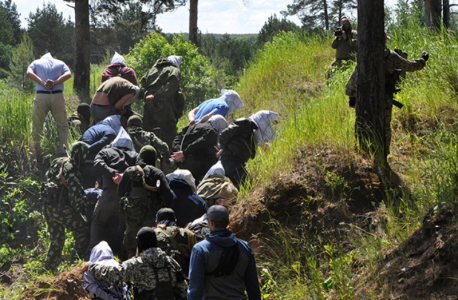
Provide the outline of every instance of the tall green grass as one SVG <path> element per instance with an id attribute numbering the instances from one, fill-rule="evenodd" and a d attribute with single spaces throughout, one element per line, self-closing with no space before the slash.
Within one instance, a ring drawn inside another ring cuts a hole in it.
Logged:
<path id="1" fill-rule="evenodd" d="M 391 193 L 387 191 L 387 202 L 381 204 L 375 213 L 387 224 L 371 233 L 355 228 L 349 236 L 354 250 L 350 252 L 342 251 L 338 245 L 320 245 L 318 236 L 313 239 L 297 230 L 291 230 L 278 224 L 271 225 L 276 234 L 266 243 L 268 255 L 260 258 L 263 277 L 263 294 L 270 299 L 363 299 L 381 299 L 389 293 L 385 284 L 375 271 L 382 262 L 382 254 L 391 251 L 401 244 L 419 226 L 426 211 L 441 202 L 456 203 L 457 196 L 458 170 L 458 129 L 456 115 L 458 110 L 456 90 L 458 78 L 457 40 L 446 32 L 431 32 L 412 23 L 407 28 L 399 29 L 389 33 L 392 39 L 388 44 L 389 49 L 399 48 L 409 53 L 409 59 L 419 58 L 423 49 L 431 53 L 425 69 L 408 75 L 400 85 L 402 91 L 395 98 L 406 106 L 402 109 L 393 108 L 393 137 L 389 159 L 391 167 L 403 177 L 406 192 L 401 199 L 393 199 Z M 268 151 L 259 150 L 255 159 L 247 165 L 255 181 L 252 188 L 263 188 L 275 185 L 279 179 L 290 176 L 296 159 L 302 149 L 317 149 L 330 148 L 350 161 L 355 158 L 354 110 L 348 108 L 348 99 L 344 93 L 344 86 L 353 69 L 338 73 L 326 83 L 323 74 L 333 59 L 331 40 L 297 35 L 289 33 L 278 36 L 259 53 L 240 81 L 239 90 L 246 107 L 237 114 L 247 116 L 261 108 L 280 112 L 281 120 L 277 128 L 277 136 Z M 338 284 L 329 290 L 323 289 L 322 282 L 332 275 Z M 355 259 L 362 265 L 356 275 L 351 266 Z M 252 189 L 242 189 L 242 198 L 249 198 Z M 360 287 L 362 282 L 368 283 L 365 288 Z"/>

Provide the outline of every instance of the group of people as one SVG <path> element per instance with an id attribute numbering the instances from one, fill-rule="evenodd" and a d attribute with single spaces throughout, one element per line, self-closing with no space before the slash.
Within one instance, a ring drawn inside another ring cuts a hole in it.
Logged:
<path id="1" fill-rule="evenodd" d="M 73 256 L 91 261 L 85 265 L 85 287 L 92 299 L 129 299 L 132 282 L 136 299 L 201 299 L 206 298 L 245 299 L 245 290 L 250 299 L 261 299 L 253 251 L 247 242 L 237 239 L 228 228 L 230 210 L 242 185 L 251 180 L 246 168 L 246 162 L 255 157 L 258 145 L 267 144 L 275 138 L 274 124 L 278 113 L 262 110 L 248 117 L 228 122 L 234 112 L 244 106 L 237 91 L 222 89 L 220 97 L 204 101 L 188 113 L 189 124 L 177 133 L 177 123 L 184 110 L 184 97 L 179 85 L 181 56 L 173 56 L 159 60 L 142 78 L 138 87 L 136 73 L 127 66 L 122 56 L 116 53 L 110 66 L 103 72 L 101 84 L 89 105 L 84 103 L 64 122 L 59 122 L 59 142 L 66 146 L 69 124 L 80 136 L 68 153 L 63 146 L 62 156 L 52 161 L 41 190 L 41 201 L 51 240 L 44 263 L 46 269 L 55 269 L 59 264 L 65 238 L 65 228 L 73 233 L 75 242 Z M 34 113 L 40 111 L 40 118 L 33 121 L 42 125 L 44 120 L 41 116 L 49 109 L 56 121 L 62 112 L 66 115 L 61 83 L 72 75 L 66 66 L 48 53 L 30 65 L 28 74 L 37 84 L 37 94 L 34 100 Z M 129 106 L 138 99 L 145 100 L 143 117 L 132 111 Z M 37 151 L 41 128 L 36 128 Z M 121 265 L 113 260 L 114 255 L 125 261 Z M 46 96 L 45 107 L 40 104 L 42 94 Z M 56 110 L 53 105 L 62 101 L 63 107 Z M 42 73 L 41 68 L 55 71 Z"/>
<path id="2" fill-rule="evenodd" d="M 385 146 L 383 150 L 386 157 L 390 153 L 391 133 L 391 120 L 393 103 L 395 103 L 394 94 L 400 90 L 396 85 L 401 74 L 421 70 L 426 66 L 426 62 L 429 58 L 429 52 L 423 51 L 420 58 L 412 60 L 407 60 L 407 54 L 396 48 L 394 52 L 386 47 L 386 43 L 390 38 L 385 31 L 385 37 L 384 42 L 385 46 L 384 53 L 385 77 L 385 95 L 386 105 L 384 131 Z M 355 61 L 357 56 L 357 31 L 353 29 L 349 20 L 345 16 L 341 20 L 341 26 L 335 30 L 335 37 L 332 43 L 332 48 L 336 49 L 335 59 L 326 73 L 326 77 L 329 78 L 332 72 L 348 68 L 348 61 Z M 349 107 L 356 108 L 356 104 L 358 69 L 356 65 L 345 87 L 345 92 L 349 99 Z M 398 103 L 398 106 L 402 107 L 402 105 Z"/>

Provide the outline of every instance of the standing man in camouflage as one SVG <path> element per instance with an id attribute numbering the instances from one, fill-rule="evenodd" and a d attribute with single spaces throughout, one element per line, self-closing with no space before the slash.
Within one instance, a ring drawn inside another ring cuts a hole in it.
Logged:
<path id="1" fill-rule="evenodd" d="M 153 227 L 155 223 L 155 216 L 158 210 L 163 207 L 170 207 L 173 200 L 173 194 L 169 186 L 167 179 L 160 169 L 153 166 L 156 160 L 156 152 L 154 148 L 148 145 L 143 147 L 138 156 L 137 165 L 127 168 L 123 175 L 118 187 L 118 194 L 121 199 L 121 205 L 126 216 L 126 229 L 123 242 L 129 258 L 133 256 L 137 247 L 135 236 L 139 229 L 145 226 Z"/>
<path id="2" fill-rule="evenodd" d="M 36 82 L 36 94 L 33 103 L 33 136 L 34 146 L 37 154 L 41 155 L 40 143 L 40 139 L 43 134 L 43 126 L 47 113 L 51 113 L 57 125 L 58 129 L 59 148 L 63 153 L 62 145 L 67 145 L 69 126 L 67 119 L 67 115 L 63 93 L 64 86 L 63 82 L 69 79 L 72 75 L 70 70 L 64 62 L 53 58 L 49 52 L 39 59 L 34 61 L 28 66 L 27 75 L 30 79 Z"/>
<path id="3" fill-rule="evenodd" d="M 159 59 L 151 69 L 142 77 L 140 85 L 140 97 L 145 98 L 143 130 L 150 132 L 155 132 L 158 137 L 168 145 L 169 149 L 172 147 L 172 143 L 177 133 L 176 126 L 179 118 L 183 115 L 184 105 L 184 100 L 183 95 L 180 89 L 180 65 L 182 60 L 182 56 L 170 56 L 166 59 Z"/>
<path id="4" fill-rule="evenodd" d="M 138 232 L 136 236 L 136 244 L 138 245 L 137 256 L 125 261 L 117 266 L 109 266 L 90 262 L 86 262 L 81 272 L 88 271 L 96 279 L 108 282 L 131 281 L 134 285 L 134 298 L 141 300 L 182 300 L 186 299 L 186 294 L 187 284 L 181 273 L 181 269 L 177 262 L 165 254 L 157 245 L 156 235 L 154 229 L 147 227 L 143 227 Z"/>
<path id="5" fill-rule="evenodd" d="M 390 153 L 391 133 L 391 124 L 393 100 L 394 97 L 396 80 L 392 80 L 392 78 L 399 70 L 410 72 L 420 70 L 424 68 L 429 57 L 428 52 L 424 51 L 419 59 L 409 60 L 400 56 L 397 52 L 385 48 L 384 53 L 385 75 L 385 100 L 387 101 L 386 108 L 385 124 L 384 128 L 385 136 L 385 157 Z M 356 65 L 351 76 L 345 87 L 345 91 L 349 99 L 349 106 L 355 109 L 356 105 L 357 84 L 358 72 L 358 68 Z M 385 34 L 385 45 L 389 37 Z"/>
<path id="6" fill-rule="evenodd" d="M 333 67 L 342 67 L 342 61 L 352 60 L 356 60 L 357 44 L 357 31 L 352 29 L 350 21 L 344 16 L 341 20 L 341 30 L 335 30 L 335 38 L 332 43 L 331 47 L 336 50 L 336 57 L 335 61 L 330 65 Z"/>
<path id="7" fill-rule="evenodd" d="M 75 242 L 74 250 L 78 256 L 82 256 L 85 249 L 89 241 L 88 236 L 89 225 L 85 216 L 86 208 L 89 204 L 89 201 L 85 195 L 82 185 L 82 180 L 79 168 L 89 152 L 89 145 L 83 142 L 78 142 L 73 145 L 70 158 L 66 157 L 57 158 L 51 164 L 50 168 L 46 173 L 47 179 L 42 188 L 43 212 L 47 223 L 50 236 L 51 243 L 46 255 L 45 262 L 45 268 L 50 269 L 54 269 L 58 266 L 65 240 L 65 229 L 72 231 L 74 236 Z"/>

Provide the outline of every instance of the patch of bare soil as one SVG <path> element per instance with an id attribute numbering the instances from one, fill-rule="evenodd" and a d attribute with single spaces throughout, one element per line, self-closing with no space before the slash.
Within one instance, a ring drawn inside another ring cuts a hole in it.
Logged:
<path id="1" fill-rule="evenodd" d="M 347 237 L 348 223 L 364 229 L 374 226 L 377 221 L 372 218 L 373 212 L 378 208 L 378 204 L 386 199 L 383 182 L 380 174 L 373 169 L 371 162 L 362 158 L 350 162 L 330 149 L 307 149 L 295 160 L 292 176 L 284 178 L 274 186 L 269 188 L 263 192 L 253 193 L 259 195 L 236 204 L 231 211 L 231 221 L 230 226 L 237 236 L 243 239 L 253 240 L 253 235 L 257 235 L 253 242 L 262 244 L 262 236 L 268 237 L 272 235 L 271 229 L 268 225 L 269 221 L 276 220 L 282 225 L 296 230 L 300 228 L 309 234 L 319 233 L 322 242 L 347 244 Z"/>
<path id="2" fill-rule="evenodd" d="M 445 205 L 437 209 L 432 209 L 424 218 L 422 226 L 409 237 L 398 249 L 387 255 L 386 264 L 380 271 L 382 278 L 388 282 L 390 292 L 389 299 L 401 300 L 406 299 L 445 299 L 449 300 L 458 299 L 458 233 L 456 221 L 458 209 L 450 205 Z"/>
<path id="3" fill-rule="evenodd" d="M 44 278 L 40 279 L 24 290 L 18 299 L 21 300 L 31 300 L 29 299 L 42 300 L 90 300 L 83 286 L 83 278 L 80 266 L 75 266 L 69 271 L 64 272 L 54 278 Z"/>

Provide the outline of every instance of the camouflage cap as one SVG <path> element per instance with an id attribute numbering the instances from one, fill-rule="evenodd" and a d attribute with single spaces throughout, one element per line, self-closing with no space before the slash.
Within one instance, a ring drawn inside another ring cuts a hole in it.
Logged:
<path id="1" fill-rule="evenodd" d="M 176 217 L 174 212 L 173 209 L 169 208 L 163 208 L 159 210 L 156 215 L 156 218 L 158 222 L 165 220 L 175 221 Z"/>
<path id="2" fill-rule="evenodd" d="M 137 243 L 137 247 L 140 251 L 155 247 L 157 246 L 157 242 L 155 230 L 153 228 L 149 227 L 142 227 L 138 232 L 136 238 Z"/>
<path id="3" fill-rule="evenodd" d="M 71 156 L 71 157 L 75 162 L 77 165 L 81 165 L 83 163 L 87 156 L 89 152 L 90 147 L 89 145 L 85 143 L 80 141 L 81 142 L 77 142 L 72 145 Z"/>
<path id="4" fill-rule="evenodd" d="M 207 218 L 210 220 L 218 222 L 222 222 L 229 221 L 229 215 L 228 211 L 224 206 L 220 205 L 212 205 L 207 211 Z"/>
<path id="5" fill-rule="evenodd" d="M 142 120 L 139 116 L 135 115 L 133 115 L 128 119 L 127 124 L 127 126 L 130 127 L 132 126 L 141 127 L 143 126 L 142 121 Z"/>
<path id="6" fill-rule="evenodd" d="M 156 160 L 156 152 L 155 148 L 149 145 L 145 145 L 147 146 L 142 147 L 140 151 L 138 156 L 138 160 L 142 160 L 144 162 L 149 165 L 153 165 L 154 167 Z"/>

